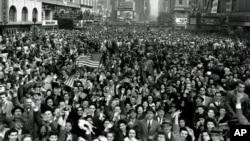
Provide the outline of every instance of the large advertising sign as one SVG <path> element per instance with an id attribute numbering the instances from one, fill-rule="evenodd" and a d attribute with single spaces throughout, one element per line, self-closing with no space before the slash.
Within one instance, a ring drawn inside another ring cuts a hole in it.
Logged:
<path id="1" fill-rule="evenodd" d="M 134 9 L 134 4 L 133 0 L 119 0 L 118 7 L 119 10 L 125 10 L 123 11 L 128 10 L 129 10 L 133 11 Z"/>
<path id="2" fill-rule="evenodd" d="M 133 20 L 134 15 L 133 17 L 133 11 L 118 11 L 117 14 L 118 19 L 123 20 Z"/>
<path id="3" fill-rule="evenodd" d="M 188 20 L 188 18 L 176 18 L 175 20 L 176 24 L 187 24 Z"/>
<path id="4" fill-rule="evenodd" d="M 213 0 L 212 8 L 211 13 L 217 13 L 218 11 L 218 6 L 219 0 Z"/>

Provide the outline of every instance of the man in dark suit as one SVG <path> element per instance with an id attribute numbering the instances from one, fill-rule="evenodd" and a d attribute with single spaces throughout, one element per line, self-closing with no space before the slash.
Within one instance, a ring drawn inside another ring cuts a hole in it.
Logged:
<path id="1" fill-rule="evenodd" d="M 236 107 L 235 109 L 236 102 L 236 98 L 238 97 L 242 97 L 241 101 L 242 107 L 242 111 L 244 115 L 248 118 L 249 118 L 249 96 L 244 92 L 245 90 L 245 84 L 242 82 L 238 82 L 237 88 L 232 91 L 230 91 L 227 93 L 226 100 L 226 107 L 231 117 L 236 117 Z"/>
<path id="2" fill-rule="evenodd" d="M 156 115 L 155 120 L 157 120 L 159 124 L 163 124 L 162 123 L 165 117 L 165 112 L 164 107 L 160 107 L 157 111 L 157 117 Z"/>
<path id="3" fill-rule="evenodd" d="M 159 125 L 158 121 L 154 120 L 155 112 L 151 107 L 149 107 L 146 112 L 146 118 L 140 121 L 140 123 L 138 129 L 139 138 L 143 141 L 153 141 L 155 138 L 157 134 L 161 129 L 160 124 Z"/>
<path id="4" fill-rule="evenodd" d="M 164 119 L 163 123 L 162 124 L 162 128 L 165 133 L 166 139 L 166 141 L 180 141 L 179 125 L 178 124 L 179 120 L 179 116 L 181 112 L 179 111 L 177 111 L 175 112 L 174 123 L 169 119 Z"/>
<path id="5" fill-rule="evenodd" d="M 15 125 L 14 126 L 14 130 L 15 128 L 18 132 L 18 139 L 21 140 L 23 136 L 23 135 L 28 134 L 29 134 L 29 131 L 25 129 L 24 129 L 23 125 L 25 121 L 24 120 L 24 119 L 20 117 L 15 117 L 17 118 L 13 118 L 15 119 L 13 120 Z"/>
<path id="6" fill-rule="evenodd" d="M 131 128 L 137 129 L 137 128 L 139 125 L 140 121 L 137 119 L 135 118 L 137 117 L 136 110 L 135 109 L 131 109 L 130 111 L 129 109 L 128 115 L 129 113 L 127 120 L 128 118 L 127 122 L 128 120 L 128 126 Z"/>
<path id="7" fill-rule="evenodd" d="M 65 132 L 66 130 L 65 137 L 65 141 L 77 141 L 78 136 L 74 133 L 72 131 L 73 121 L 69 120 L 66 121 Z"/>

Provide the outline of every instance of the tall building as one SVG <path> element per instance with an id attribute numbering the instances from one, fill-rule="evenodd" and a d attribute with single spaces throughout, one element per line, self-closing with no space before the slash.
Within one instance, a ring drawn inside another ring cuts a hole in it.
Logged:
<path id="1" fill-rule="evenodd" d="M 171 0 L 158 0 L 158 20 L 157 20 L 159 24 L 168 26 L 172 25 L 173 17 L 172 19 L 171 4 Z M 173 8 L 173 5 L 172 6 Z"/>

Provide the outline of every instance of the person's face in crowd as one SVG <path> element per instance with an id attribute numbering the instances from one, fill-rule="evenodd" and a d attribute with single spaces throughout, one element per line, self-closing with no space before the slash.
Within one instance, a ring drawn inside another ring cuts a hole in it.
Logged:
<path id="1" fill-rule="evenodd" d="M 69 100 L 69 94 L 68 93 L 64 93 L 64 100 L 66 100 L 64 101 Z"/>
<path id="2" fill-rule="evenodd" d="M 54 113 L 53 113 L 55 117 L 60 117 L 61 115 L 60 109 L 58 108 L 57 107 L 54 111 Z"/>
<path id="3" fill-rule="evenodd" d="M 129 138 L 131 139 L 136 138 L 136 131 L 134 129 L 130 129 L 128 133 Z"/>
<path id="4" fill-rule="evenodd" d="M 148 77 L 148 81 L 151 83 L 154 81 L 152 76 L 150 74 Z"/>
<path id="5" fill-rule="evenodd" d="M 15 121 L 15 128 L 17 129 L 21 129 L 23 126 L 23 122 L 18 120 L 19 121 Z"/>
<path id="6" fill-rule="evenodd" d="M 41 136 L 45 136 L 47 134 L 47 130 L 45 126 L 45 125 L 41 127 L 40 130 L 40 134 Z"/>
<path id="7" fill-rule="evenodd" d="M 53 100 L 52 99 L 48 99 L 47 102 L 47 106 L 52 107 L 53 107 Z"/>
<path id="8" fill-rule="evenodd" d="M 121 112 L 121 108 L 118 106 L 116 106 L 114 110 L 115 113 L 120 114 Z"/>
<path id="9" fill-rule="evenodd" d="M 32 141 L 32 138 L 30 137 L 26 137 L 21 141 Z"/>
<path id="10" fill-rule="evenodd" d="M 83 108 L 88 108 L 89 106 L 89 101 L 85 100 L 84 100 L 82 104 Z"/>
<path id="11" fill-rule="evenodd" d="M 208 132 L 204 132 L 203 131 L 202 136 L 203 141 L 210 141 L 211 139 L 210 134 L 209 136 Z"/>
<path id="12" fill-rule="evenodd" d="M 162 105 L 161 101 L 157 101 L 156 104 L 156 108 L 160 107 Z"/>
<path id="13" fill-rule="evenodd" d="M 8 82 L 6 85 L 6 89 L 9 90 L 11 89 L 11 83 Z"/>
<path id="14" fill-rule="evenodd" d="M 143 106 L 145 110 L 148 106 L 148 102 L 146 101 L 144 101 L 142 105 L 143 105 Z"/>
<path id="15" fill-rule="evenodd" d="M 161 86 L 161 91 L 165 91 L 165 86 L 166 85 L 162 84 L 161 84 L 160 88 Z"/>
<path id="16" fill-rule="evenodd" d="M 81 107 L 80 106 L 77 110 L 77 114 L 80 116 L 84 115 L 83 114 L 83 108 Z"/>
<path id="17" fill-rule="evenodd" d="M 166 141 L 165 135 L 163 134 L 158 134 L 157 137 L 157 141 Z"/>
<path id="18" fill-rule="evenodd" d="M 152 111 L 148 111 L 146 114 L 146 116 L 148 120 L 152 120 L 154 117 L 154 113 Z"/>
<path id="19" fill-rule="evenodd" d="M 126 103 L 126 105 L 125 106 L 127 111 L 128 111 L 132 108 L 130 104 L 131 103 Z"/>
<path id="20" fill-rule="evenodd" d="M 65 101 L 60 101 L 59 104 L 59 108 L 63 109 L 64 108 L 66 107 Z"/>
<path id="21" fill-rule="evenodd" d="M 105 120 L 103 124 L 106 129 L 111 123 L 109 120 Z"/>
<path id="22" fill-rule="evenodd" d="M 206 92 L 205 88 L 201 87 L 203 88 L 200 88 L 200 95 L 203 96 L 204 96 Z"/>
<path id="23" fill-rule="evenodd" d="M 32 100 L 31 98 L 27 98 L 25 102 L 25 103 L 26 108 L 31 108 L 32 106 L 33 101 Z"/>
<path id="24" fill-rule="evenodd" d="M 52 112 L 50 111 L 45 111 L 44 116 L 44 120 L 46 121 L 50 121 L 53 117 Z"/>
<path id="25" fill-rule="evenodd" d="M 215 101 L 221 101 L 222 97 L 221 93 L 219 92 L 215 93 L 215 97 L 214 95 Z"/>
<path id="26" fill-rule="evenodd" d="M 186 124 L 184 119 L 181 119 L 179 122 L 179 126 L 182 127 L 186 127 Z"/>
<path id="27" fill-rule="evenodd" d="M 52 91 L 48 90 L 46 94 L 47 96 L 51 96 L 52 95 Z"/>
<path id="28" fill-rule="evenodd" d="M 158 111 L 158 116 L 160 117 L 164 117 L 165 113 L 166 112 L 162 109 Z"/>
<path id="29" fill-rule="evenodd" d="M 93 105 L 90 105 L 89 108 L 89 112 L 91 113 L 95 113 L 96 109 L 97 108 Z"/>
<path id="30" fill-rule="evenodd" d="M 143 107 L 139 106 L 141 107 L 138 107 L 137 112 L 139 114 L 143 114 L 144 110 L 143 111 Z"/>
<path id="31" fill-rule="evenodd" d="M 72 128 L 72 124 L 69 122 L 67 122 L 65 127 L 66 131 L 67 132 L 71 132 Z"/>
<path id="32" fill-rule="evenodd" d="M 215 117 L 215 113 L 214 110 L 210 109 L 208 111 L 208 117 L 210 118 L 214 118 Z"/>
<path id="33" fill-rule="evenodd" d="M 9 140 L 12 141 L 16 141 L 18 137 L 18 133 L 16 132 L 11 132 L 8 136 Z"/>
<path id="34" fill-rule="evenodd" d="M 163 128 L 162 128 L 165 133 L 170 133 L 172 129 L 172 126 L 169 124 L 163 124 Z"/>
<path id="35" fill-rule="evenodd" d="M 14 113 L 14 117 L 21 117 L 22 116 L 22 112 L 21 109 L 16 109 Z"/>
<path id="36" fill-rule="evenodd" d="M 243 93 L 245 90 L 245 84 L 239 83 L 237 87 L 237 91 L 240 93 Z"/>
<path id="37" fill-rule="evenodd" d="M 73 90 L 75 93 L 78 92 L 78 87 L 74 87 Z"/>
<path id="38" fill-rule="evenodd" d="M 54 88 L 53 90 L 55 95 L 60 96 L 61 94 L 61 88 Z"/>
<path id="39" fill-rule="evenodd" d="M 4 103 L 7 102 L 7 96 L 5 94 L 1 94 L 3 95 L 0 95 L 0 102 Z"/>
<path id="40" fill-rule="evenodd" d="M 132 105 L 136 105 L 136 98 L 135 97 L 131 97 L 130 100 L 130 101 Z"/>
<path id="41" fill-rule="evenodd" d="M 123 123 L 120 123 L 119 127 L 121 131 L 126 131 L 126 129 L 127 125 Z"/>
<path id="42" fill-rule="evenodd" d="M 52 135 L 49 137 L 49 141 L 58 141 L 58 136 L 56 135 Z"/>
<path id="43" fill-rule="evenodd" d="M 220 108 L 219 110 L 219 114 L 222 116 L 226 115 L 226 109 L 224 108 Z"/>
<path id="44" fill-rule="evenodd" d="M 199 108 L 196 110 L 198 110 L 198 114 L 203 114 L 205 110 L 201 107 L 197 107 Z"/>
<path id="45" fill-rule="evenodd" d="M 215 127 L 214 123 L 210 121 L 208 121 L 206 127 L 207 125 L 207 129 L 210 131 Z"/>
<path id="46" fill-rule="evenodd" d="M 153 97 L 152 96 L 148 96 L 148 103 L 153 103 Z"/>
<path id="47" fill-rule="evenodd" d="M 163 82 L 166 86 L 167 84 L 167 78 L 163 78 Z"/>
<path id="48" fill-rule="evenodd" d="M 108 133 L 107 136 L 107 140 L 110 141 L 114 141 L 115 138 L 113 133 Z"/>
<path id="49" fill-rule="evenodd" d="M 186 130 L 182 130 L 180 133 L 180 136 L 182 140 L 186 140 L 188 136 L 188 132 Z"/>

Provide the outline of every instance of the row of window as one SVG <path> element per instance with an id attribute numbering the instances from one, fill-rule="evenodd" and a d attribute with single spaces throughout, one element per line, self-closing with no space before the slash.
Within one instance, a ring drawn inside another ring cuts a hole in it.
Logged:
<path id="1" fill-rule="evenodd" d="M 9 12 L 9 21 L 12 22 L 16 22 L 17 20 L 17 11 L 15 6 L 11 6 Z M 25 7 L 22 8 L 22 14 L 21 12 L 22 16 L 22 21 L 28 21 L 28 9 Z M 32 11 L 32 18 L 35 19 L 33 18 L 37 19 L 38 17 L 38 12 L 36 8 L 35 7 Z"/>

